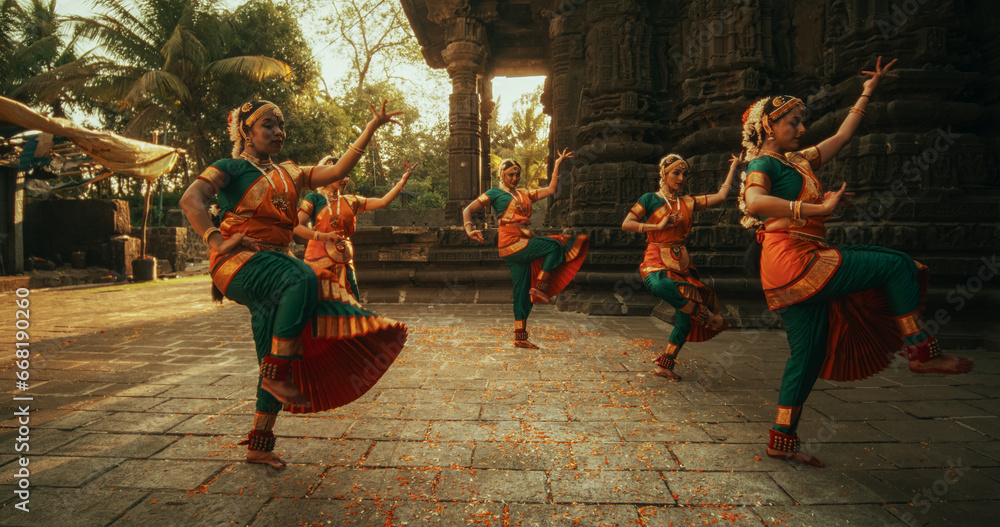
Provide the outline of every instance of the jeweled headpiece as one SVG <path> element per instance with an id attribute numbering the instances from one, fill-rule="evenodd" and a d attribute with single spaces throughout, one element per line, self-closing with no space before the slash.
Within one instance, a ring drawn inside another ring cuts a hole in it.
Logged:
<path id="1" fill-rule="evenodd" d="M 688 167 L 688 163 L 678 154 L 669 154 L 660 159 L 659 165 L 661 174 L 668 173 L 676 168 L 680 168 L 685 171 Z"/>
<path id="2" fill-rule="evenodd" d="M 516 160 L 512 159 L 506 159 L 499 162 L 497 173 L 498 179 L 512 169 L 515 168 L 519 171 L 521 171 L 521 166 Z"/>
<path id="3" fill-rule="evenodd" d="M 239 157 L 243 150 L 251 128 L 254 122 L 269 110 L 273 110 L 275 114 L 279 119 L 283 120 L 283 115 L 279 107 L 269 101 L 263 100 L 248 102 L 239 107 L 232 110 L 228 117 L 228 129 L 229 137 L 233 144 L 232 157 Z"/>
<path id="4" fill-rule="evenodd" d="M 750 106 L 743 115 L 743 139 L 742 143 L 748 154 L 748 158 L 752 159 L 760 155 L 760 149 L 765 139 L 773 134 L 771 124 L 777 121 L 793 109 L 800 106 L 804 108 L 803 100 L 790 96 L 784 95 L 759 100 Z"/>

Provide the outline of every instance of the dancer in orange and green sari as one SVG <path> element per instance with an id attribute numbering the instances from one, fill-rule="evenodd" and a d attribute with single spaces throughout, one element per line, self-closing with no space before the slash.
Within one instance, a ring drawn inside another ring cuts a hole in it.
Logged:
<path id="1" fill-rule="evenodd" d="M 254 424 L 247 440 L 247 461 L 283 468 L 286 462 L 273 452 L 275 441 L 272 430 L 278 411 L 284 407 L 294 413 L 328 410 L 352 402 L 372 387 L 393 362 L 405 343 L 406 329 L 402 324 L 366 311 L 324 270 L 315 270 L 291 255 L 288 247 L 297 221 L 296 204 L 300 189 L 321 187 L 343 178 L 361 157 L 364 148 L 378 128 L 400 112 L 386 113 L 384 101 L 380 113 L 372 106 L 373 117 L 358 140 L 335 166 L 298 167 L 290 161 L 275 165 L 269 157 L 280 152 L 285 141 L 284 118 L 279 108 L 268 101 L 249 102 L 231 112 L 229 133 L 234 145 L 232 159 L 221 159 L 205 170 L 183 195 L 181 205 L 192 226 L 209 245 L 213 295 L 220 301 L 223 295 L 249 308 L 260 373 Z M 220 227 L 214 227 L 206 207 L 216 194 L 223 217 Z"/>
<path id="2" fill-rule="evenodd" d="M 677 356 L 685 342 L 701 342 L 709 340 L 727 327 L 719 313 L 718 299 L 712 289 L 700 281 L 697 269 L 692 264 L 684 242 L 692 227 L 693 213 L 724 201 L 730 189 L 733 176 L 742 159 L 742 155 L 733 158 L 726 180 L 717 192 L 711 195 L 678 196 L 687 175 L 688 164 L 680 155 L 670 154 L 660 159 L 660 191 L 644 194 L 630 210 L 622 225 L 623 230 L 629 232 L 646 233 L 647 245 L 640 271 L 645 287 L 656 296 L 676 308 L 676 320 L 665 351 L 653 361 L 657 365 L 652 374 L 674 381 L 682 380 L 674 371 Z"/>
<path id="3" fill-rule="evenodd" d="M 349 237 L 354 234 L 357 214 L 385 207 L 400 193 L 416 165 L 407 160 L 404 165 L 405 171 L 400 181 L 381 198 L 366 198 L 362 196 L 341 194 L 351 180 L 346 177 L 306 196 L 300 204 L 298 215 L 299 224 L 294 229 L 295 234 L 308 240 L 304 259 L 311 267 L 328 270 L 332 273 L 340 286 L 351 292 L 356 300 L 360 300 L 353 259 L 353 246 Z M 319 165 L 336 164 L 337 159 L 329 156 L 320 161 Z"/>
<path id="4" fill-rule="evenodd" d="M 895 351 L 903 349 L 913 373 L 961 374 L 973 370 L 973 360 L 941 354 L 937 341 L 922 328 L 921 313 L 928 269 L 901 252 L 874 246 L 831 247 L 825 240 L 825 222 L 838 206 L 846 204 L 846 182 L 837 191 L 825 192 L 814 172 L 849 142 L 879 81 L 887 75 L 895 60 L 883 68 L 880 59 L 864 84 L 864 90 L 835 135 L 812 147 L 800 149 L 805 107 L 800 99 L 788 96 L 767 97 L 753 104 L 744 115 L 744 144 L 751 159 L 743 179 L 739 201 L 745 228 L 756 228 L 760 245 L 760 276 L 769 308 L 780 312 L 791 350 L 782 379 L 776 421 L 770 433 L 767 455 L 822 467 L 823 463 L 799 449 L 797 429 L 803 405 L 818 377 L 838 381 L 862 379 L 883 370 L 892 360 Z"/>
<path id="5" fill-rule="evenodd" d="M 516 161 L 509 159 L 501 162 L 498 169 L 499 187 L 488 190 L 462 210 L 466 234 L 481 243 L 485 241 L 481 230 L 476 230 L 471 218 L 474 213 L 490 204 L 498 220 L 499 253 L 510 269 L 513 285 L 514 345 L 521 348 L 538 349 L 528 338 L 527 319 L 535 302 L 553 303 L 551 299 L 570 283 L 584 261 L 589 244 L 589 238 L 584 235 L 573 236 L 565 235 L 537 236 L 528 229 L 532 211 L 532 203 L 553 195 L 557 188 L 561 163 L 573 154 L 565 148 L 556 159 L 549 186 L 542 189 L 517 189 L 522 169 Z"/>

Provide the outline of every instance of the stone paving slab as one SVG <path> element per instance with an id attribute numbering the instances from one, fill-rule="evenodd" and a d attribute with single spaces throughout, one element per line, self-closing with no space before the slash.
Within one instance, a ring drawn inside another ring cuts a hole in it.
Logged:
<path id="1" fill-rule="evenodd" d="M 136 305 L 115 300 L 133 294 L 155 299 L 155 287 L 94 293 L 40 291 L 36 324 L 44 326 L 45 308 L 70 313 L 32 357 L 31 408 L 31 510 L 28 514 L 14 508 L 17 425 L 10 403 L 0 431 L 0 525 L 542 525 L 812 525 L 971 525 L 1000 506 L 1000 362 L 991 351 L 976 351 L 977 372 L 967 376 L 914 376 L 899 360 L 881 375 L 856 383 L 819 382 L 804 411 L 800 433 L 804 446 L 827 463 L 825 470 L 800 466 L 763 455 L 787 348 L 783 333 L 729 331 L 706 343 L 686 345 L 677 371 L 685 380 L 675 384 L 650 375 L 651 361 L 662 349 L 671 326 L 653 318 L 589 317 L 537 305 L 531 317 L 533 339 L 544 348 L 531 352 L 510 346 L 509 307 L 482 305 L 376 305 L 369 308 L 405 322 L 411 331 L 408 346 L 381 382 L 359 401 L 327 414 L 278 417 L 276 451 L 291 463 L 284 471 L 243 462 L 243 440 L 252 420 L 255 358 L 246 310 L 240 306 L 213 307 L 207 302 L 166 302 L 162 312 L 145 308 L 141 319 L 89 318 L 95 293 L 112 310 Z M 205 297 L 205 281 L 162 289 L 181 298 Z M 0 383 L 13 389 L 12 369 L 0 369 Z"/>

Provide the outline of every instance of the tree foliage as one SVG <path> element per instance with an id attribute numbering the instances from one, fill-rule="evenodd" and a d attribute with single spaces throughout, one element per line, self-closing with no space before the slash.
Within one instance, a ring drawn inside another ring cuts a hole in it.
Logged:
<path id="1" fill-rule="evenodd" d="M 3 0 L 0 4 L 0 72 L 0 94 L 31 105 L 48 106 L 55 115 L 62 115 L 64 102 L 72 101 L 82 93 L 82 89 L 91 76 L 91 71 L 87 66 L 88 59 L 77 55 L 78 34 L 71 31 L 56 12 L 56 0 L 31 0 L 27 2 L 16 0 Z"/>
<path id="2" fill-rule="evenodd" d="M 537 188 L 540 180 L 547 176 L 549 117 L 544 114 L 540 102 L 543 87 L 539 86 L 535 91 L 524 95 L 515 103 L 511 119 L 504 123 L 493 122 L 490 127 L 491 145 L 492 150 L 491 161 L 494 183 L 496 184 L 496 168 L 502 159 L 512 158 L 519 162 L 522 168 L 522 178 L 526 187 Z"/>
<path id="3" fill-rule="evenodd" d="M 292 72 L 287 63 L 268 56 L 230 54 L 227 43 L 235 38 L 230 17 L 216 8 L 220 0 L 141 0 L 128 4 L 115 0 L 93 0 L 100 13 L 92 18 L 72 17 L 82 35 L 96 41 L 106 55 L 92 64 L 97 75 L 90 90 L 111 124 L 126 124 L 124 134 L 139 136 L 151 129 L 171 125 L 176 133 L 188 146 L 193 162 L 200 169 L 208 162 L 209 137 L 203 125 L 221 110 L 212 104 L 218 100 L 211 96 L 218 80 L 236 77 L 245 82 L 258 82 L 273 77 L 289 78 Z"/>

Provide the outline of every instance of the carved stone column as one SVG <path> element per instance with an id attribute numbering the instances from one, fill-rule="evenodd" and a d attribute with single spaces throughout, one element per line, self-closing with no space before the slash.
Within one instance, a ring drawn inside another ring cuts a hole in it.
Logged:
<path id="1" fill-rule="evenodd" d="M 480 188 L 481 152 L 478 77 L 482 72 L 485 49 L 483 42 L 483 25 L 478 19 L 470 17 L 456 17 L 448 20 L 447 33 L 448 45 L 441 54 L 447 64 L 447 70 L 452 81 L 452 93 L 450 97 L 449 130 L 449 197 L 445 211 L 447 223 L 461 223 L 461 208 L 476 196 Z"/>
<path id="2" fill-rule="evenodd" d="M 485 75 L 480 78 L 480 104 L 481 163 L 479 188 L 478 192 L 483 193 L 491 187 L 491 166 L 490 162 L 491 144 L 489 130 L 489 124 L 496 106 L 492 96 L 492 75 Z"/>

